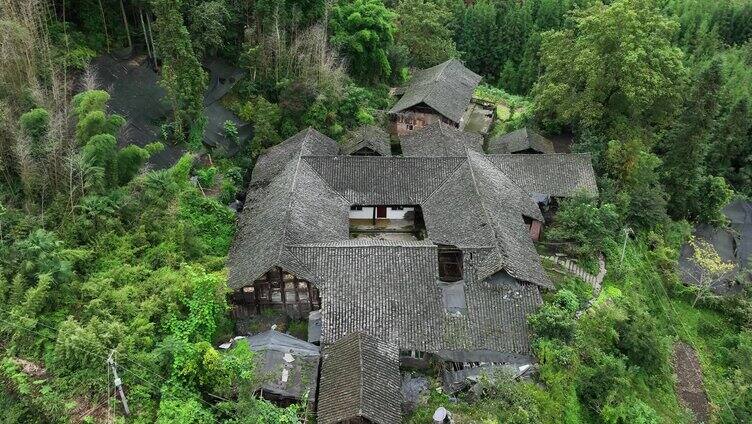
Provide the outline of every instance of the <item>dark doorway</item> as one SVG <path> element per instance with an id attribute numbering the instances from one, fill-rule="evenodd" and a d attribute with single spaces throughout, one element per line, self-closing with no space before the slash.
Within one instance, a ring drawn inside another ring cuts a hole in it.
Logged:
<path id="1" fill-rule="evenodd" d="M 387 210 L 386 206 L 377 206 L 376 209 L 376 218 L 386 218 L 387 216 Z"/>

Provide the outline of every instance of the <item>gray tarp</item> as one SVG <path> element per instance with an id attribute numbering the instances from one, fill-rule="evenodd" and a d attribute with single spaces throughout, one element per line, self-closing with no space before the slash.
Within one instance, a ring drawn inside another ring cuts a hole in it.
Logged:
<path id="1" fill-rule="evenodd" d="M 252 137 L 252 129 L 250 124 L 243 122 L 231 111 L 224 107 L 219 100 L 226 95 L 245 74 L 243 70 L 233 66 L 218 58 L 210 58 L 203 64 L 209 75 L 209 83 L 204 99 L 204 111 L 207 121 L 204 136 L 204 144 L 210 148 L 222 150 L 224 154 L 231 156 L 236 154 L 240 150 L 240 145 Z M 233 122 L 237 128 L 239 144 L 235 144 L 225 136 L 225 125 L 227 121 Z"/>
<path id="2" fill-rule="evenodd" d="M 255 360 L 257 366 L 256 370 L 260 388 L 265 393 L 269 393 L 284 398 L 299 399 L 308 392 L 311 400 L 315 398 L 320 355 L 319 347 L 275 330 L 269 330 L 238 341 L 238 343 L 248 343 L 250 349 L 256 352 Z"/>
<path id="3" fill-rule="evenodd" d="M 158 84 L 159 76 L 151 67 L 145 54 L 137 54 L 120 59 L 113 55 L 103 55 L 93 61 L 92 66 L 96 73 L 99 85 L 110 93 L 109 111 L 124 116 L 127 122 L 119 139 L 120 148 L 131 143 L 142 147 L 161 138 L 160 126 L 170 118 L 170 107 L 165 98 L 165 90 Z M 148 162 L 155 168 L 163 168 L 171 166 L 185 152 L 184 148 L 172 145 L 166 145 L 165 150 L 153 156 Z"/>
<path id="4" fill-rule="evenodd" d="M 742 268 L 745 269 L 749 266 L 750 255 L 752 255 L 752 202 L 738 200 L 731 203 L 724 209 L 724 213 L 730 222 L 730 226 L 735 233 L 736 245 L 736 256 Z"/>
<path id="5" fill-rule="evenodd" d="M 732 262 L 737 265 L 735 269 L 722 278 L 712 287 L 714 291 L 719 294 L 737 293 L 741 288 L 736 282 L 736 276 L 740 270 L 746 270 L 749 264 L 750 255 L 752 251 L 752 203 L 743 201 L 734 201 L 724 209 L 724 215 L 729 219 L 729 228 L 718 228 L 708 225 L 698 225 L 694 231 L 694 236 L 710 242 L 724 261 Z M 697 284 L 701 272 L 691 259 L 694 250 L 688 245 L 684 245 L 681 250 L 679 264 L 683 281 L 687 284 Z"/>
<path id="6" fill-rule="evenodd" d="M 162 138 L 160 126 L 171 119 L 171 108 L 165 97 L 166 92 L 159 84 L 159 75 L 152 68 L 145 53 L 137 52 L 131 55 L 102 55 L 93 62 L 101 86 L 111 94 L 109 106 L 110 111 L 123 116 L 128 120 L 119 141 L 122 147 L 128 144 L 143 146 Z M 252 130 L 249 124 L 243 122 L 219 102 L 244 75 L 244 71 L 217 58 L 209 58 L 204 65 L 209 75 L 209 83 L 204 99 L 207 122 L 204 138 L 205 145 L 218 149 L 229 155 L 237 153 L 239 146 L 229 141 L 225 136 L 225 121 L 232 121 L 237 126 L 241 145 L 252 136 Z M 186 150 L 184 147 L 167 144 L 164 151 L 153 156 L 148 162 L 155 168 L 163 168 L 172 166 Z"/>

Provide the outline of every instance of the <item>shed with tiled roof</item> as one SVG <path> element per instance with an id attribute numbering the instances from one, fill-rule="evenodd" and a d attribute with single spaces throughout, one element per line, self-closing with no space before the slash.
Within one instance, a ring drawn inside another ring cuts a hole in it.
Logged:
<path id="1" fill-rule="evenodd" d="M 488 146 L 489 153 L 496 154 L 529 153 L 533 154 L 538 153 L 556 153 L 552 142 L 530 128 L 525 127 L 497 137 L 490 140 Z"/>
<path id="2" fill-rule="evenodd" d="M 398 349 L 395 344 L 374 338 L 363 333 L 352 333 L 341 338 L 335 343 L 325 348 L 322 363 L 317 412 L 317 422 L 321 424 L 356 423 L 387 424 L 398 424 L 401 419 L 401 378 L 399 368 Z"/>
<path id="3" fill-rule="evenodd" d="M 433 122 L 440 121 L 462 128 L 462 118 L 469 105 L 476 87 L 482 78 L 467 68 L 458 59 L 450 59 L 442 63 L 430 68 L 419 71 L 415 74 L 404 89 L 404 93 L 396 103 L 389 111 L 392 122 L 392 129 L 398 136 L 413 130 L 421 128 Z"/>

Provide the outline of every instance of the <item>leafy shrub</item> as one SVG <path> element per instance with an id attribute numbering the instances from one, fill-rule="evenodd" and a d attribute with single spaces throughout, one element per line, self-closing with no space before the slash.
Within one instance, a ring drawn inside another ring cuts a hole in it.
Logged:
<path id="1" fill-rule="evenodd" d="M 200 185 L 205 188 L 212 187 L 214 183 L 217 172 L 218 171 L 216 167 L 211 166 L 206 168 L 196 170 L 196 176 Z"/>
<path id="2" fill-rule="evenodd" d="M 613 235 L 618 234 L 619 222 L 619 216 L 614 205 L 610 204 L 599 205 L 596 199 L 581 193 L 572 198 L 563 200 L 552 227 L 545 233 L 548 240 L 566 243 L 566 249 L 578 256 L 594 256 L 603 251 L 615 243 Z"/>
<path id="3" fill-rule="evenodd" d="M 570 313 L 576 312 L 580 305 L 580 302 L 576 294 L 566 289 L 562 289 L 557 292 L 552 300 L 552 304 L 557 306 Z"/>
<path id="4" fill-rule="evenodd" d="M 625 400 L 618 401 L 615 405 L 606 405 L 601 413 L 604 422 L 608 424 L 658 424 L 662 422 L 661 418 L 655 410 L 644 402 L 634 397 L 630 397 Z"/>
<path id="5" fill-rule="evenodd" d="M 282 117 L 282 111 L 278 105 L 271 103 L 261 96 L 258 96 L 251 101 L 245 102 L 238 112 L 238 116 L 242 119 L 253 124 L 254 132 L 252 152 L 256 154 L 264 148 L 273 146 L 280 142 L 281 138 L 277 131 Z"/>
<path id="6" fill-rule="evenodd" d="M 530 324 L 535 334 L 539 337 L 561 340 L 567 342 L 572 340 L 575 333 L 575 324 L 574 315 L 572 311 L 567 310 L 556 304 L 550 303 L 546 303 L 534 314 L 529 317 Z M 573 300 L 568 295 L 566 300 Z"/>
<path id="7" fill-rule="evenodd" d="M 49 128 L 50 119 L 50 115 L 48 111 L 42 108 L 36 108 L 21 115 L 19 122 L 22 131 L 34 140 L 38 142 L 41 138 L 45 136 Z"/>
<path id="8" fill-rule="evenodd" d="M 664 375 L 668 361 L 668 345 L 665 339 L 660 335 L 655 318 L 651 315 L 640 305 L 641 301 L 629 299 L 622 302 L 627 318 L 617 323 L 615 328 L 619 335 L 617 346 L 622 353 L 628 358 L 630 363 L 640 367 L 653 376 Z"/>
<path id="9" fill-rule="evenodd" d="M 232 210 L 212 198 L 206 197 L 195 191 L 190 191 L 181 196 L 180 207 L 180 216 L 188 222 L 204 245 L 208 254 L 220 256 L 226 255 L 234 232 L 235 215 Z"/>
<path id="10" fill-rule="evenodd" d="M 239 139 L 238 130 L 237 126 L 232 120 L 228 120 L 224 122 L 224 135 L 227 139 L 233 143 L 237 143 Z"/>

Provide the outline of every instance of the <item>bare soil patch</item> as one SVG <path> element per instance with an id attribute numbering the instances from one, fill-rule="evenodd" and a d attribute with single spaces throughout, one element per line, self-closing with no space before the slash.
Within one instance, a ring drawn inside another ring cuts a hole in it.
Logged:
<path id="1" fill-rule="evenodd" d="M 681 403 L 692 412 L 696 422 L 701 423 L 708 423 L 710 414 L 708 400 L 703 383 L 701 369 L 695 350 L 690 346 L 683 342 L 678 342 L 674 345 L 673 358 L 674 370 L 677 376 L 677 385 L 676 389 Z"/>

